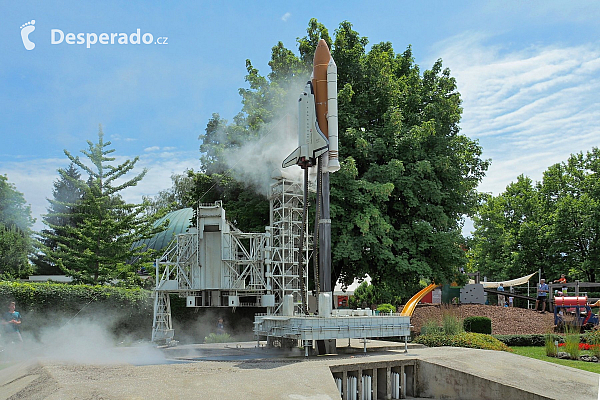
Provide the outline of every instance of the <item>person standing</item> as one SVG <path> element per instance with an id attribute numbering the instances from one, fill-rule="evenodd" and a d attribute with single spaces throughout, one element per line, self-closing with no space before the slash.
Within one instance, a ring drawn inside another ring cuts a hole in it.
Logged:
<path id="1" fill-rule="evenodd" d="M 542 302 L 542 313 L 545 313 L 546 302 L 548 294 L 549 289 L 547 284 L 545 283 L 545 279 L 541 278 L 539 284 L 538 283 L 537 293 L 537 297 L 535 309 L 536 311 L 538 310 L 538 306 L 540 301 Z"/>
<path id="2" fill-rule="evenodd" d="M 8 308 L 8 311 L 2 315 L 2 323 L 7 340 L 7 341 L 18 342 L 22 343 L 23 341 L 19 328 L 21 324 L 21 317 L 20 313 L 16 311 L 16 304 L 14 301 L 10 301 Z"/>
<path id="3" fill-rule="evenodd" d="M 219 334 L 220 335 L 225 333 L 224 326 L 223 318 L 221 317 L 219 317 L 217 323 L 217 334 Z"/>
<path id="4" fill-rule="evenodd" d="M 498 306 L 504 307 L 505 305 L 505 295 L 498 294 Z M 499 287 L 496 289 L 499 291 L 504 292 L 505 290 L 503 286 L 503 283 L 500 283 Z"/>

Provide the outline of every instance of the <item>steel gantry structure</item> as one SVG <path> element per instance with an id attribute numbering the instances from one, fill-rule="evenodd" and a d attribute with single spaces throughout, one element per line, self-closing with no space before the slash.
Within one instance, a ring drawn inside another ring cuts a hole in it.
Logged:
<path id="1" fill-rule="evenodd" d="M 186 298 L 187 307 L 264 307 L 268 316 L 279 313 L 286 295 L 293 295 L 295 308 L 301 305 L 298 258 L 303 201 L 302 184 L 282 177 L 277 177 L 269 188 L 270 214 L 270 226 L 266 227 L 264 233 L 244 233 L 227 221 L 222 202 L 218 201 L 213 204 L 201 204 L 196 211 L 195 227 L 189 228 L 186 233 L 178 234 L 155 264 L 156 279 L 152 336 L 154 342 L 170 343 L 174 337 L 170 306 L 170 294 Z M 304 247 L 307 261 L 310 247 L 309 236 L 305 234 L 306 240 Z"/>

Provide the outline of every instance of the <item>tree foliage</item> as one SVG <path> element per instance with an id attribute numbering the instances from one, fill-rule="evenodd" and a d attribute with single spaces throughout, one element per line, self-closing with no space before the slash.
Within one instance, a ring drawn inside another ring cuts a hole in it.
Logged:
<path id="1" fill-rule="evenodd" d="M 32 218 L 30 206 L 25 201 L 23 194 L 16 190 L 14 184 L 10 183 L 6 176 L 0 175 L 0 276 L 14 278 L 21 278 L 25 277 L 32 272 L 32 268 L 28 261 L 28 257 L 33 250 L 31 237 L 32 233 L 31 229 L 35 220 Z"/>
<path id="2" fill-rule="evenodd" d="M 549 222 L 546 209 L 544 208 L 538 185 L 534 184 L 530 178 L 520 175 L 516 181 L 507 186 L 506 191 L 497 197 L 487 196 L 474 220 L 475 232 L 471 252 L 474 256 L 474 267 L 482 273 L 495 279 L 502 280 L 511 279 L 529 274 L 540 269 L 544 272 L 551 261 L 552 256 L 549 239 Z"/>
<path id="3" fill-rule="evenodd" d="M 475 266 L 483 273 L 498 279 L 506 279 L 524 275 L 541 269 L 543 276 L 558 278 L 562 272 L 569 278 L 595 282 L 600 259 L 600 151 L 595 147 L 590 152 L 574 154 L 565 162 L 554 164 L 545 171 L 541 182 L 533 183 L 531 179 L 521 175 L 498 196 L 490 196 L 483 202 L 474 222 L 475 229 L 471 251 Z"/>
<path id="4" fill-rule="evenodd" d="M 67 181 L 83 194 L 81 200 L 67 201 L 61 202 L 61 206 L 68 208 L 72 212 L 67 216 L 77 223 L 73 225 L 59 225 L 54 222 L 66 215 L 61 212 L 50 212 L 43 221 L 51 228 L 41 233 L 45 241 L 56 243 L 56 248 L 44 246 L 43 250 L 49 262 L 60 267 L 68 276 L 72 276 L 77 283 L 102 284 L 117 278 L 124 280 L 133 275 L 138 265 L 148 260 L 149 252 L 131 246 L 135 241 L 149 237 L 161 228 L 152 229 L 152 223 L 162 215 L 148 215 L 145 211 L 147 204 L 128 204 L 121 198 L 120 192 L 129 187 L 135 186 L 146 174 L 146 169 L 129 180 L 125 177 L 134 167 L 139 158 L 127 160 L 118 165 L 113 165 L 114 157 L 108 156 L 116 150 L 108 148 L 111 142 L 104 142 L 104 135 L 100 127 L 97 143 L 88 142 L 88 150 L 81 150 L 90 162 L 86 163 L 65 149 L 65 153 L 71 162 L 89 177 L 84 181 L 75 178 L 62 168 L 58 170 L 61 180 Z"/>
<path id="5" fill-rule="evenodd" d="M 264 232 L 264 228 L 269 224 L 269 205 L 266 195 L 258 194 L 255 188 L 242 182 L 239 182 L 226 174 L 220 174 L 216 173 L 210 174 L 188 172 L 193 182 L 193 188 L 189 194 L 189 198 L 196 199 L 191 202 L 195 210 L 199 203 L 213 203 L 219 200 L 223 202 L 223 206 L 226 211 L 227 220 L 234 224 L 236 227 L 245 232 Z"/>
<path id="6" fill-rule="evenodd" d="M 47 199 L 49 203 L 47 210 L 47 214 L 42 216 L 44 223 L 49 227 L 55 227 L 42 230 L 42 235 L 39 239 L 43 247 L 54 251 L 58 251 L 58 242 L 53 238 L 57 236 L 68 236 L 67 227 L 75 227 L 81 222 L 77 215 L 76 210 L 83 197 L 84 191 L 80 189 L 83 184 L 81 180 L 81 174 L 72 162 L 65 171 L 65 176 L 60 176 L 53 184 L 52 199 Z M 43 275 L 58 275 L 63 273 L 60 268 L 49 260 L 43 252 L 38 254 L 34 257 L 33 261 L 36 266 L 36 273 Z M 79 185 L 73 183 L 78 181 Z"/>
<path id="7" fill-rule="evenodd" d="M 376 44 L 367 51 L 368 40 L 357 33 L 349 22 L 341 22 L 332 41 L 326 28 L 314 19 L 309 24 L 306 37 L 298 38 L 299 56 L 279 44 L 272 48 L 271 71 L 265 78 L 247 61 L 249 88 L 241 90 L 243 108 L 230 125 L 215 114 L 207 126 L 201 148 L 204 173 L 224 173 L 228 171 L 222 162 L 223 151 L 259 137 L 261 127 L 285 113 L 285 100 L 291 91 L 296 97 L 309 76 L 314 51 L 320 37 L 328 41 L 338 68 L 338 92 L 341 171 L 331 175 L 331 196 L 333 280 L 340 278 L 347 284 L 368 273 L 376 284 L 384 284 L 399 295 L 415 294 L 421 276 L 439 282 L 451 280 L 466 259 L 459 246 L 464 240 L 461 234 L 462 215 L 471 214 L 478 200 L 477 187 L 487 168 L 489 162 L 481 159 L 481 147 L 474 141 L 459 133 L 461 102 L 455 81 L 439 60 L 422 75 L 414 61 L 410 47 L 398 55 L 388 41 Z M 302 84 L 294 86 L 294 79 Z M 235 211 L 228 207 L 228 215 Z"/>
<path id="8" fill-rule="evenodd" d="M 400 305 L 402 300 L 400 296 L 395 295 L 394 291 L 390 286 L 385 283 L 382 283 L 376 286 L 368 283 L 367 281 L 363 281 L 355 290 L 352 296 L 349 300 L 349 306 L 352 308 L 370 308 L 374 305 L 385 304 Z"/>

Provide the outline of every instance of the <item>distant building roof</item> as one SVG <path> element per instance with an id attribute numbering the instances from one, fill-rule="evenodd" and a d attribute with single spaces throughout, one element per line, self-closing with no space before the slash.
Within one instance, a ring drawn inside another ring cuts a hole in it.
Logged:
<path id="1" fill-rule="evenodd" d="M 72 277 L 63 275 L 37 275 L 35 276 L 29 276 L 28 280 L 31 282 L 45 282 L 49 281 L 63 283 L 69 283 L 73 281 Z"/>
<path id="2" fill-rule="evenodd" d="M 154 227 L 159 226 L 169 219 L 169 223 L 167 229 L 154 235 L 153 237 L 134 243 L 134 247 L 144 243 L 149 248 L 157 250 L 160 250 L 166 247 L 177 234 L 185 233 L 192 224 L 193 212 L 193 208 L 186 208 L 178 210 L 169 213 L 155 222 Z"/>
<path id="3" fill-rule="evenodd" d="M 367 273 L 364 278 L 359 281 L 356 277 L 353 282 L 353 283 L 344 290 L 342 283 L 338 281 L 334 289 L 334 295 L 350 296 L 354 294 L 354 292 L 360 285 L 365 280 L 370 286 L 371 282 L 371 278 Z"/>

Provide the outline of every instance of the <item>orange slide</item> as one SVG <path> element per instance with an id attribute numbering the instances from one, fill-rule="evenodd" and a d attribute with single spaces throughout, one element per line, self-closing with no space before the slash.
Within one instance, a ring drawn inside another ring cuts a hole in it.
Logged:
<path id="1" fill-rule="evenodd" d="M 401 313 L 402 316 L 412 316 L 413 313 L 416 306 L 421 300 L 423 297 L 432 291 L 440 285 L 433 283 L 421 290 L 410 299 L 406 304 L 402 310 Z"/>

